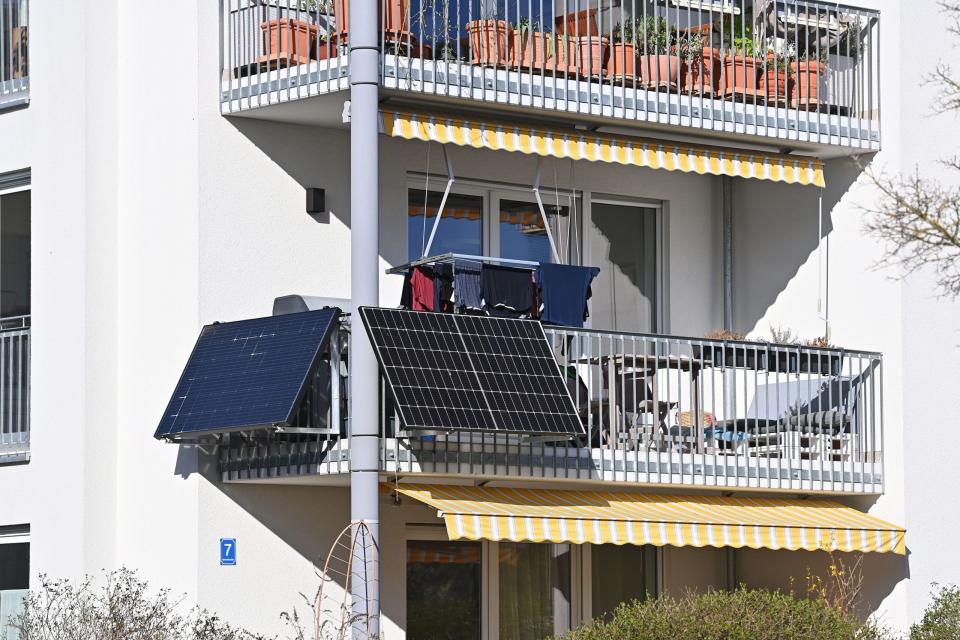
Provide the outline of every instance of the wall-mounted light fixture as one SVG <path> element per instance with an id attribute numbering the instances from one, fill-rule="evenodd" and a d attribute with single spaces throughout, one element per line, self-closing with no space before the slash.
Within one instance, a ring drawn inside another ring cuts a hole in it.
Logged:
<path id="1" fill-rule="evenodd" d="M 325 201 L 325 190 L 321 188 L 306 188 L 306 212 L 309 214 L 318 214 L 326 212 Z"/>

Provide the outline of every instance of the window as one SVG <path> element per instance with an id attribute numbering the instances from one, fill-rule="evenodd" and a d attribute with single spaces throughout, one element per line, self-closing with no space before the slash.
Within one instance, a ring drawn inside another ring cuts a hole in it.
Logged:
<path id="1" fill-rule="evenodd" d="M 8 193 L 0 195 L 0 290 L 0 316 L 3 320 L 30 315 L 31 213 L 31 192 L 27 190 Z"/>
<path id="2" fill-rule="evenodd" d="M 508 199 L 499 199 L 499 242 L 500 246 L 499 257 L 532 261 L 542 263 L 553 262 L 549 238 L 541 213 L 536 202 Z M 562 231 L 561 221 L 570 222 L 568 206 L 559 207 L 545 204 L 545 210 L 555 242 Z M 558 246 L 558 252 L 563 253 L 562 248 Z"/>
<path id="3" fill-rule="evenodd" d="M 422 541 L 407 541 L 407 593 L 407 640 L 481 640 L 481 542 Z"/>
<path id="4" fill-rule="evenodd" d="M 25 527 L 0 527 L 0 640 L 14 640 L 19 636 L 16 631 L 8 627 L 9 622 L 13 620 L 20 612 L 29 587 L 30 568 L 29 563 L 29 544 Z"/>
<path id="5" fill-rule="evenodd" d="M 445 253 L 457 253 L 469 255 L 483 255 L 483 198 L 477 195 L 455 194 L 451 193 L 445 203 L 441 221 L 437 227 L 436 234 L 430 247 L 430 255 L 439 255 Z M 408 193 L 408 260 L 414 260 L 421 257 L 428 243 L 444 193 L 440 192 L 410 189 Z"/>
<path id="6" fill-rule="evenodd" d="M 23 80 L 28 76 L 28 28 L 27 23 L 28 9 L 26 0 L 0 0 L 0 103 L 4 94 L 22 88 Z"/>
<path id="7" fill-rule="evenodd" d="M 654 332 L 660 329 L 657 320 L 658 223 L 659 208 L 648 206 L 594 200 L 591 204 L 590 224 L 585 235 L 589 240 L 589 264 L 600 268 L 601 272 L 592 285 L 591 326 L 597 329 L 632 332 Z"/>

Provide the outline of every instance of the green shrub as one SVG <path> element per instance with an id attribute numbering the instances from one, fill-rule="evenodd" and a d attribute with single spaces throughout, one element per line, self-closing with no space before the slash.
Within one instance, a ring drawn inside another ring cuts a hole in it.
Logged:
<path id="1" fill-rule="evenodd" d="M 79 583 L 40 576 L 40 588 L 30 592 L 25 601 L 23 611 L 12 620 L 11 626 L 18 631 L 21 640 L 265 640 L 261 637 L 233 627 L 203 609 L 195 608 L 181 615 L 180 601 L 171 599 L 169 589 L 150 594 L 146 582 L 139 579 L 133 571 L 123 569 L 107 574 L 98 588 L 89 576 Z"/>
<path id="2" fill-rule="evenodd" d="M 779 592 L 740 589 L 733 592 L 713 591 L 701 594 L 688 593 L 679 598 L 667 596 L 620 605 L 609 623 L 596 622 L 591 626 L 585 626 L 568 634 L 566 640 L 811 640 L 879 640 L 884 635 L 871 624 L 863 625 L 853 616 L 821 599 L 803 599 Z"/>
<path id="3" fill-rule="evenodd" d="M 960 588 L 954 586 L 950 587 L 936 588 L 932 594 L 933 600 L 925 610 L 922 620 L 911 626 L 909 638 L 913 640 L 955 640 L 960 638 Z"/>

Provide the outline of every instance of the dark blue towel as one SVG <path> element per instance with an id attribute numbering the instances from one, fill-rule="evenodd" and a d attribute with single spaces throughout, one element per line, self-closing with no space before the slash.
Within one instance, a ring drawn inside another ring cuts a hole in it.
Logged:
<path id="1" fill-rule="evenodd" d="M 463 309 L 479 310 L 481 306 L 480 285 L 481 264 L 477 262 L 457 260 L 454 264 L 454 293 L 457 307 Z"/>
<path id="2" fill-rule="evenodd" d="M 587 301 L 591 294 L 590 284 L 600 272 L 598 268 L 572 265 L 552 264 L 542 264 L 537 271 L 537 285 L 541 293 L 542 309 L 539 319 L 543 322 L 572 327 L 582 327 L 587 314 Z"/>

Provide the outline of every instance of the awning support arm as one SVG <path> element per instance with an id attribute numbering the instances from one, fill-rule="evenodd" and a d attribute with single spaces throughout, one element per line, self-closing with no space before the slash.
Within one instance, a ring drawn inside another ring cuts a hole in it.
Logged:
<path id="1" fill-rule="evenodd" d="M 541 197 L 540 192 L 540 186 L 542 167 L 542 158 L 537 155 L 536 162 L 535 178 L 532 189 L 543 221 L 548 238 L 554 263 L 561 263 L 557 250 L 554 239 Z"/>
<path id="2" fill-rule="evenodd" d="M 451 160 L 448 153 L 446 145 L 441 145 L 446 166 L 448 179 L 436 217 L 428 241 L 425 246 L 421 257 L 426 257 L 430 254 L 430 250 L 441 219 L 444 208 L 452 187 L 455 181 L 454 173 Z M 424 215 L 426 221 L 427 212 L 425 208 Z"/>

